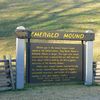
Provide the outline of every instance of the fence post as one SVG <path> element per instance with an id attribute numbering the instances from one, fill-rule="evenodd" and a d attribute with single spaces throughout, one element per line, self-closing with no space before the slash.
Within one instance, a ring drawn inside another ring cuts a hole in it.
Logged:
<path id="1" fill-rule="evenodd" d="M 3 59 L 4 57 L 4 65 L 5 69 L 6 79 L 9 79 L 8 86 L 11 86 L 11 79 L 10 74 L 9 61 L 8 62 L 7 58 L 4 54 Z"/>
<path id="2" fill-rule="evenodd" d="M 13 91 L 15 88 L 14 80 L 12 67 L 12 63 L 11 56 L 8 56 L 9 64 L 10 72 L 11 82 Z"/>
<path id="3" fill-rule="evenodd" d="M 6 62 L 6 60 L 7 60 L 5 55 L 3 56 L 4 62 L 5 72 L 7 75 L 8 77 L 9 71 L 8 66 L 9 68 L 9 62 Z"/>

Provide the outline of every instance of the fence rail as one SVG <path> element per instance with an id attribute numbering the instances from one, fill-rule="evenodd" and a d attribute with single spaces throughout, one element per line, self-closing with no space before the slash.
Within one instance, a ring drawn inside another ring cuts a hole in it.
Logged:
<path id="1" fill-rule="evenodd" d="M 15 85 L 16 77 L 15 78 L 16 72 L 16 60 L 15 59 L 11 59 L 11 58 L 9 55 L 8 59 L 5 55 L 3 60 L 0 60 L 0 91 L 5 90 L 11 89 L 15 89 Z"/>
<path id="2" fill-rule="evenodd" d="M 100 62 L 93 62 L 93 70 L 94 78 L 94 82 L 99 83 L 100 83 Z"/>

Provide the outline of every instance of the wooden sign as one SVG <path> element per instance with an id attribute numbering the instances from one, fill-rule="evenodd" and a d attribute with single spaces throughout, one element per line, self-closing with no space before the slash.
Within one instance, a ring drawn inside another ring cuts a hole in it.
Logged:
<path id="1" fill-rule="evenodd" d="M 82 81 L 82 45 L 80 44 L 61 44 L 45 43 L 31 43 L 30 46 L 30 54 L 27 51 L 27 55 L 30 55 L 30 62 L 30 66 L 27 65 L 27 69 L 28 69 L 27 73 L 28 77 L 28 82 L 31 83 L 36 83 L 58 82 L 76 81 Z"/>
<path id="2" fill-rule="evenodd" d="M 34 39 L 39 39 L 54 40 L 78 40 L 82 41 L 80 40 L 87 41 L 93 41 L 94 39 L 94 33 L 90 33 L 86 34 L 88 33 L 76 32 L 65 32 L 51 31 L 52 32 L 44 31 L 34 31 L 22 30 L 24 31 L 19 30 L 21 31 L 16 31 L 16 34 L 18 38 L 22 38 L 23 39 L 27 38 Z"/>

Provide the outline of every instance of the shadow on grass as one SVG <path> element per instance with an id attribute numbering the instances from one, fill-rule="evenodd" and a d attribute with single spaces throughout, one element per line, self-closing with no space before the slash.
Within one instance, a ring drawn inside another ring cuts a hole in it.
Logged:
<path id="1" fill-rule="evenodd" d="M 98 22 L 91 22 L 90 19 L 87 23 L 85 20 L 87 19 L 82 19 L 86 22 L 82 22 L 82 20 L 78 20 L 81 22 L 76 22 L 77 19 L 86 16 L 95 16 L 95 14 L 99 14 L 99 12 L 95 12 L 100 8 L 96 8 L 86 11 L 84 11 L 77 13 L 76 12 L 72 13 L 66 14 L 66 12 L 69 12 L 74 9 L 80 8 L 81 11 L 81 6 L 82 6 L 94 3 L 99 2 L 99 0 L 94 0 L 86 2 L 82 2 L 82 1 L 77 3 L 76 4 L 76 0 L 74 1 L 75 3 L 72 3 L 71 7 L 67 7 L 67 3 L 68 2 L 63 3 L 55 1 L 44 0 L 40 1 L 42 0 L 33 1 L 33 2 L 30 0 L 29 1 L 31 5 L 26 8 L 20 8 L 21 7 L 21 3 L 18 7 L 21 9 L 19 9 L 19 13 L 20 11 L 22 12 L 27 11 L 26 15 L 21 17 L 14 20 L 13 19 L 3 20 L 3 18 L 0 22 L 0 36 L 6 37 L 11 36 L 15 34 L 14 32 L 17 26 L 23 25 L 23 26 L 34 29 L 35 30 L 64 30 L 62 29 L 67 30 L 71 28 L 77 29 L 80 30 L 86 30 L 87 28 L 80 27 L 76 27 L 80 25 L 80 24 L 85 25 L 87 25 L 88 28 L 88 25 L 88 24 L 97 25 L 97 26 L 100 25 L 100 23 Z M 32 14 L 30 13 L 36 11 L 41 11 L 41 12 L 37 14 L 31 15 Z M 57 11 L 51 12 L 54 10 L 61 9 L 59 8 L 63 9 L 61 11 Z M 63 5 L 66 5 L 66 7 L 64 8 L 60 7 Z M 42 17 L 46 16 L 44 15 L 48 16 L 45 18 L 40 18 Z M 23 2 L 27 4 L 28 1 Z M 60 15 L 63 13 L 65 13 L 65 15 Z M 8 1 L 6 4 L 9 5 Z M 15 4 L 17 2 L 16 0 Z M 91 26 L 90 29 L 92 29 Z M 41 5 L 40 7 L 38 6 Z M 40 8 L 35 8 L 38 7 Z M 3 8 L 2 6 L 1 8 Z M 73 26 L 74 25 L 76 26 Z"/>

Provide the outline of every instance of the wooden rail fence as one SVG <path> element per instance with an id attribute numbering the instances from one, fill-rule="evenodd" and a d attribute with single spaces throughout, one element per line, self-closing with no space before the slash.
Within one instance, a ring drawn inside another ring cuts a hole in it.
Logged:
<path id="1" fill-rule="evenodd" d="M 15 59 L 11 59 L 11 58 L 9 55 L 8 59 L 5 55 L 3 60 L 0 60 L 0 91 L 4 90 L 15 89 L 16 73 L 16 60 Z"/>
<path id="2" fill-rule="evenodd" d="M 8 59 L 5 55 L 3 60 L 0 60 L 0 91 L 5 90 L 13 89 L 13 91 L 16 87 L 15 88 L 16 78 L 16 60 L 15 59 L 11 59 L 11 58 L 9 55 Z M 94 75 L 93 79 L 94 77 L 94 82 L 100 84 L 100 62 L 93 62 L 93 77 Z"/>
<path id="3" fill-rule="evenodd" d="M 94 82 L 100 84 L 100 62 L 93 62 L 93 70 L 94 78 Z"/>

